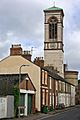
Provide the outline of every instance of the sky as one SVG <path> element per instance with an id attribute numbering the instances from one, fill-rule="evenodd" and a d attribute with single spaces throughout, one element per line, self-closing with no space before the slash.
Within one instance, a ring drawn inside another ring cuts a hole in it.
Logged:
<path id="1" fill-rule="evenodd" d="M 32 55 L 33 53 L 33 58 L 40 56 L 44 56 L 44 14 L 43 10 L 53 6 L 54 5 L 54 1 L 52 0 L 0 0 L 0 59 L 2 59 L 8 56 L 10 52 L 10 48 L 12 44 L 21 44 L 24 50 L 31 50 L 33 47 Z M 64 37 L 63 35 L 64 41 L 64 63 L 68 64 L 68 68 L 71 70 L 75 70 L 80 71 L 80 0 L 55 0 L 55 6 L 58 7 L 62 8 L 64 12 Z"/>

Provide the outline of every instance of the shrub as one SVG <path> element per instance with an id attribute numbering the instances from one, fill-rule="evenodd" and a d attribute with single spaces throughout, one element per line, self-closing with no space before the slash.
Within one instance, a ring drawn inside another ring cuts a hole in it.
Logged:
<path id="1" fill-rule="evenodd" d="M 19 100 L 19 96 L 20 92 L 19 94 L 19 88 L 16 86 L 15 85 L 13 89 L 14 101 L 14 113 L 16 118 L 18 116 L 18 112 Z"/>

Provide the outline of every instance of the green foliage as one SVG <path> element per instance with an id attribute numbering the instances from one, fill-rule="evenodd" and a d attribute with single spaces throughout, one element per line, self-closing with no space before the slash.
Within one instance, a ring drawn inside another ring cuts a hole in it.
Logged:
<path id="1" fill-rule="evenodd" d="M 19 93 L 20 95 L 19 87 L 18 86 L 14 86 L 13 90 L 14 98 L 14 110 L 16 118 L 18 115 L 18 111 L 19 99 Z"/>

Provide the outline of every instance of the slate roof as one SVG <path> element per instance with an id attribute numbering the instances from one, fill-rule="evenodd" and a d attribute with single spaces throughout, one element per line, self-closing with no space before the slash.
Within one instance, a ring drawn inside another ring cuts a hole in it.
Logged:
<path id="1" fill-rule="evenodd" d="M 51 67 L 46 66 L 42 68 L 47 71 L 48 71 L 48 73 L 53 79 L 62 81 L 74 86 L 74 85 L 68 82 L 63 78 L 59 75 L 58 74 L 55 70 L 51 69 L 49 68 Z"/>
<path id="2" fill-rule="evenodd" d="M 48 71 L 49 75 L 53 77 L 54 79 L 59 80 L 63 80 L 61 81 L 65 80 L 60 76 L 58 75 L 56 71 L 47 66 L 46 65 L 43 69 Z"/>

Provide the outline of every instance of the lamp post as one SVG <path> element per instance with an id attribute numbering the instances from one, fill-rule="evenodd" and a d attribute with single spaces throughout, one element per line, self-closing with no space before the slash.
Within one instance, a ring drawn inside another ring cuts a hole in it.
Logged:
<path id="1" fill-rule="evenodd" d="M 26 66 L 30 66 L 28 65 L 23 64 L 23 66 L 22 64 L 19 68 L 19 107 L 18 105 L 19 114 L 18 112 L 19 115 L 18 115 L 20 119 L 20 89 L 21 75 L 21 68 Z"/>

